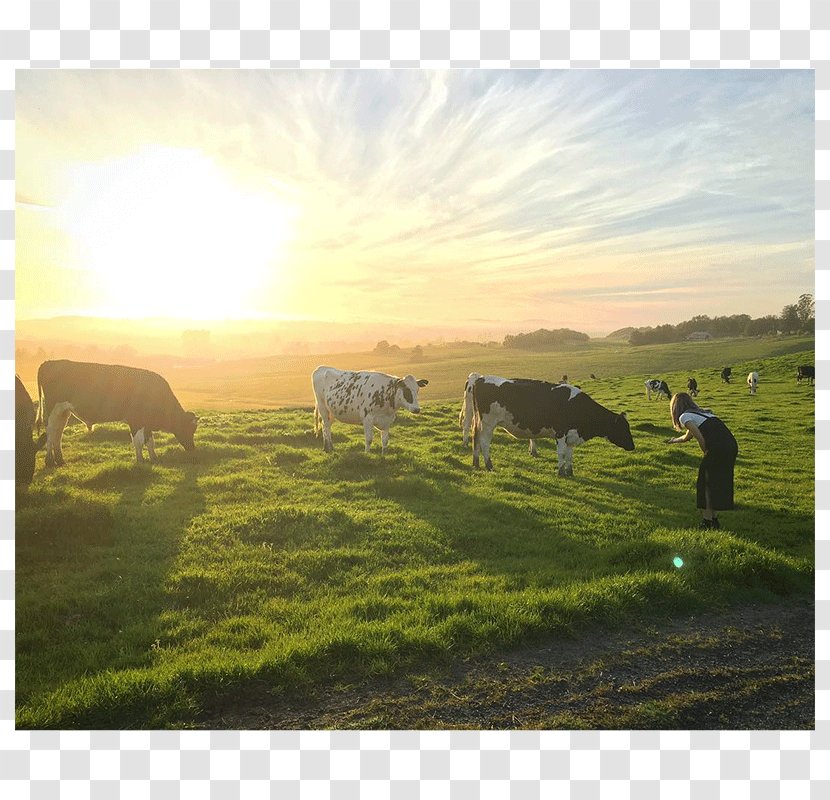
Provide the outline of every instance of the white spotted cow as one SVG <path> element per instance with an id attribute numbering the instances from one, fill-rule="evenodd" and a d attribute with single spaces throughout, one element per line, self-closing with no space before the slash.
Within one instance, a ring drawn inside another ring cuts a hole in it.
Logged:
<path id="1" fill-rule="evenodd" d="M 151 462 L 156 460 L 153 431 L 160 430 L 172 433 L 186 451 L 193 451 L 197 417 L 191 412 L 184 411 L 164 378 L 153 371 L 119 365 L 57 360 L 43 362 L 38 371 L 38 392 L 39 396 L 38 427 L 46 422 L 46 466 L 60 466 L 63 462 L 61 443 L 64 429 L 70 417 L 74 415 L 91 429 L 93 424 L 101 422 L 123 422 L 128 423 L 138 463 L 143 461 L 143 447 L 147 447 Z"/>
<path id="2" fill-rule="evenodd" d="M 671 393 L 667 384 L 664 380 L 656 379 L 649 379 L 644 382 L 647 392 L 648 399 L 651 400 L 652 392 L 656 393 L 658 400 L 661 396 L 667 399 L 671 398 Z"/>
<path id="3" fill-rule="evenodd" d="M 375 427 L 381 431 L 381 453 L 386 453 L 389 436 L 389 429 L 395 419 L 397 410 L 404 409 L 416 414 L 420 412 L 418 393 L 420 388 L 428 384 L 428 380 L 418 380 L 411 375 L 401 378 L 378 372 L 341 370 L 326 366 L 320 366 L 312 373 L 312 382 L 315 399 L 315 435 L 322 433 L 325 452 L 332 452 L 331 424 L 334 419 L 344 423 L 362 425 L 364 429 L 366 453 L 370 452 Z"/>
<path id="4" fill-rule="evenodd" d="M 753 371 L 748 374 L 747 378 L 747 382 L 749 393 L 753 395 L 756 394 L 759 377 L 757 371 Z"/>
<path id="5" fill-rule="evenodd" d="M 575 386 L 527 379 L 506 379 L 499 382 L 478 378 L 473 388 L 475 415 L 473 466 L 479 467 L 479 454 L 483 454 L 486 468 L 491 471 L 492 465 L 489 452 L 494 430 L 500 427 L 516 438 L 553 438 L 557 440 L 558 474 L 564 477 L 573 475 L 573 448 L 592 438 L 601 437 L 630 452 L 635 447 L 625 413 L 617 414 L 603 407 Z"/>
<path id="6" fill-rule="evenodd" d="M 459 418 L 459 425 L 462 429 L 463 437 L 463 444 L 466 448 L 470 442 L 470 435 L 473 424 L 474 416 L 473 387 L 477 379 L 482 378 L 487 382 L 500 383 L 506 379 L 495 376 L 483 376 L 479 373 L 471 372 L 466 380 Z M 537 449 L 535 439 L 529 439 L 529 451 L 532 456 L 537 456 Z"/>

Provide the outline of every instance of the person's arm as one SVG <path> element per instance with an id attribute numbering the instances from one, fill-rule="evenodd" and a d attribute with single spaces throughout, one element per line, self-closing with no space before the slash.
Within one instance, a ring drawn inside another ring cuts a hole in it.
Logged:
<path id="1" fill-rule="evenodd" d="M 689 421 L 685 423 L 686 431 L 682 436 L 668 439 L 666 443 L 679 443 L 688 441 L 693 438 L 697 440 L 700 447 L 704 454 L 707 452 L 706 447 L 705 440 L 698 427 L 695 423 Z"/>

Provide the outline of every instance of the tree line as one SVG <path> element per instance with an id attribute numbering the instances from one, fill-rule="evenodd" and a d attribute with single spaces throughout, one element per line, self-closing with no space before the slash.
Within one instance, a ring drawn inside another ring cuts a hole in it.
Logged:
<path id="1" fill-rule="evenodd" d="M 684 341 L 691 334 L 701 332 L 708 333 L 714 338 L 767 335 L 780 333 L 809 333 L 815 331 L 815 302 L 812 294 L 805 293 L 800 296 L 796 303 L 785 305 L 780 314 L 753 318 L 746 314 L 711 317 L 704 315 L 698 315 L 675 325 L 665 324 L 654 327 L 637 328 L 632 331 L 629 341 L 631 345 L 638 345 Z"/>

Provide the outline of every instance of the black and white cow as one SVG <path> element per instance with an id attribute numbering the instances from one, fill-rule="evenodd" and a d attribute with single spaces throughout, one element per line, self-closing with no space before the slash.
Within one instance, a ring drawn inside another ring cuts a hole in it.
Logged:
<path id="1" fill-rule="evenodd" d="M 365 450 L 369 453 L 375 428 L 381 431 L 382 454 L 386 452 L 389 436 L 389 429 L 395 419 L 397 410 L 403 409 L 420 414 L 418 393 L 420 388 L 428 384 L 428 380 L 419 380 L 410 375 L 403 378 L 372 371 L 349 371 L 321 365 L 312 373 L 312 382 L 315 399 L 315 435 L 322 433 L 325 452 L 332 452 L 331 424 L 334 419 L 344 423 L 363 425 L 365 436 Z"/>
<path id="2" fill-rule="evenodd" d="M 811 386 L 814 384 L 815 374 L 815 367 L 811 365 L 801 365 L 797 367 L 797 381 L 799 384 L 803 380 L 807 380 Z"/>
<path id="3" fill-rule="evenodd" d="M 33 440 L 33 430 L 36 416 L 32 399 L 19 377 L 15 375 L 15 478 L 17 491 L 26 487 L 32 482 L 35 469 L 36 453 L 46 444 L 46 434 L 41 434 L 37 440 Z"/>
<path id="4" fill-rule="evenodd" d="M 668 399 L 671 397 L 671 393 L 667 384 L 664 380 L 656 379 L 649 379 L 644 382 L 647 392 L 648 399 L 651 400 L 652 392 L 655 392 L 658 399 L 662 396 Z"/>
<path id="5" fill-rule="evenodd" d="M 698 396 L 698 385 L 696 379 L 692 377 L 689 377 L 687 383 L 687 389 L 690 396 Z"/>
<path id="6" fill-rule="evenodd" d="M 151 462 L 156 460 L 153 432 L 159 430 L 172 433 L 187 452 L 193 450 L 197 418 L 193 412 L 185 412 L 165 379 L 155 372 L 128 366 L 58 360 L 43 362 L 38 371 L 38 389 L 40 404 L 37 424 L 46 423 L 46 466 L 63 465 L 61 442 L 64 428 L 73 414 L 90 428 L 98 422 L 123 422 L 128 423 L 138 463 L 143 461 L 143 449 L 146 444 Z"/>
<path id="7" fill-rule="evenodd" d="M 730 383 L 731 375 L 732 371 L 731 367 L 724 367 L 721 372 L 721 380 L 726 383 Z"/>
<path id="8" fill-rule="evenodd" d="M 603 407 L 575 386 L 523 379 L 487 380 L 480 378 L 474 384 L 473 392 L 475 415 L 473 466 L 479 467 L 479 453 L 483 454 L 486 468 L 493 469 L 489 453 L 493 433 L 498 426 L 517 438 L 553 438 L 557 440 L 558 471 L 560 476 L 573 476 L 573 447 L 595 437 L 603 437 L 626 450 L 633 450 L 635 446 L 625 414 L 617 414 Z"/>
<path id="9" fill-rule="evenodd" d="M 750 394 L 756 394 L 759 378 L 757 371 L 753 371 L 748 374 L 747 379 L 747 383 Z"/>
<path id="10" fill-rule="evenodd" d="M 469 445 L 470 441 L 470 433 L 473 426 L 474 418 L 474 411 L 473 388 L 475 383 L 479 378 L 483 378 L 485 382 L 500 383 L 504 381 L 504 378 L 489 375 L 483 376 L 479 373 L 474 372 L 470 373 L 465 383 L 464 394 L 461 409 L 459 416 L 459 425 L 462 429 L 463 439 L 463 443 L 465 447 Z M 537 456 L 537 449 L 535 439 L 531 438 L 529 441 L 529 451 L 532 456 Z"/>

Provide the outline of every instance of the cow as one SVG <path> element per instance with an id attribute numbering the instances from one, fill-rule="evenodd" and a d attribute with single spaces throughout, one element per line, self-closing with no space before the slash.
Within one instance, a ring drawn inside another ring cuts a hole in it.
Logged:
<path id="1" fill-rule="evenodd" d="M 473 386 L 475 417 L 473 467 L 479 467 L 479 454 L 483 454 L 487 470 L 491 470 L 490 445 L 495 428 L 500 427 L 516 438 L 553 438 L 557 440 L 558 476 L 569 477 L 573 475 L 573 448 L 592 438 L 603 437 L 627 451 L 633 450 L 635 446 L 625 414 L 617 414 L 603 407 L 576 386 L 525 379 L 486 380 L 480 377 Z"/>
<path id="2" fill-rule="evenodd" d="M 92 424 L 103 422 L 125 422 L 129 427 L 137 462 L 144 462 L 143 449 L 146 445 L 151 462 L 157 461 L 153 432 L 159 430 L 172 433 L 187 452 L 195 450 L 194 435 L 198 421 L 195 413 L 184 411 L 163 376 L 149 370 L 125 366 L 64 360 L 45 361 L 38 370 L 38 391 L 40 403 L 38 414 L 38 430 L 43 422 L 46 426 L 46 466 L 59 466 L 64 463 L 61 444 L 63 432 L 70 416 L 74 415 L 91 429 Z"/>
<path id="3" fill-rule="evenodd" d="M 32 399 L 19 377 L 15 374 L 15 484 L 16 490 L 22 490 L 31 483 L 34 475 L 36 459 L 36 453 L 46 444 L 46 433 L 41 434 L 37 439 L 33 439 L 33 432 L 36 416 Z"/>
<path id="4" fill-rule="evenodd" d="M 724 367 L 721 372 L 721 378 L 722 382 L 729 384 L 730 383 L 731 375 L 732 370 L 731 367 Z"/>
<path id="5" fill-rule="evenodd" d="M 381 453 L 386 454 L 389 436 L 389 429 L 395 419 L 397 410 L 404 409 L 414 413 L 420 413 L 418 393 L 420 388 L 428 384 L 428 380 L 415 378 L 411 375 L 401 378 L 380 372 L 340 370 L 329 366 L 320 366 L 312 373 L 312 384 L 315 397 L 314 428 L 316 436 L 322 432 L 324 451 L 332 452 L 331 424 L 334 419 L 345 423 L 363 425 L 365 437 L 365 451 L 370 452 L 375 427 L 381 431 Z"/>
<path id="6" fill-rule="evenodd" d="M 815 367 L 811 365 L 799 365 L 797 368 L 797 383 L 801 383 L 802 380 L 807 380 L 811 386 L 814 384 L 815 374 Z"/>
<path id="7" fill-rule="evenodd" d="M 698 385 L 696 379 L 692 377 L 688 377 L 687 385 L 688 393 L 692 396 L 698 396 Z"/>
<path id="8" fill-rule="evenodd" d="M 459 425 L 462 429 L 463 435 L 463 443 L 466 448 L 469 444 L 470 440 L 470 432 L 473 426 L 474 414 L 473 389 L 475 383 L 477 379 L 482 378 L 486 381 L 500 383 L 506 379 L 495 376 L 483 376 L 478 373 L 474 372 L 469 374 L 465 384 L 464 393 L 461 410 L 459 416 Z M 531 438 L 529 441 L 529 453 L 533 456 L 537 455 L 536 439 Z"/>
<path id="9" fill-rule="evenodd" d="M 753 395 L 756 394 L 759 377 L 757 371 L 753 371 L 748 374 L 747 378 L 747 382 L 749 393 Z"/>
<path id="10" fill-rule="evenodd" d="M 667 384 L 664 380 L 656 379 L 649 379 L 644 382 L 647 392 L 648 399 L 651 400 L 652 392 L 655 392 L 658 399 L 663 396 L 667 399 L 671 398 L 671 393 Z"/>

